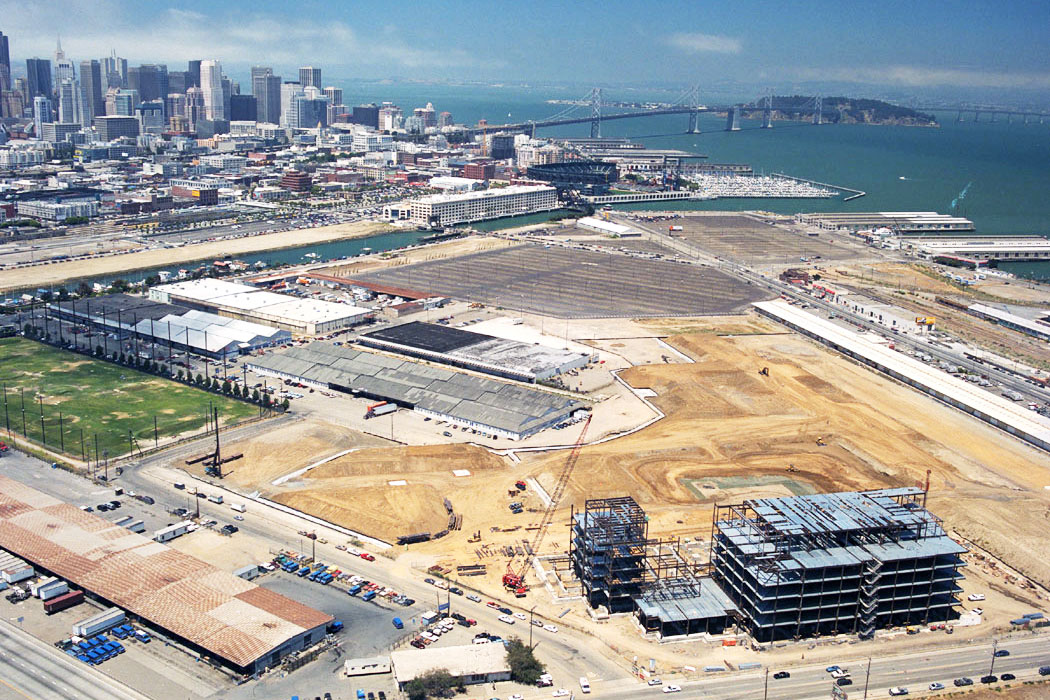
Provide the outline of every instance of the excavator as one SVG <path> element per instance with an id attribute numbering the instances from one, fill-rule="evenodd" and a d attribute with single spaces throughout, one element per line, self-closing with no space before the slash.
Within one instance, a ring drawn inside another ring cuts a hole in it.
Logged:
<path id="1" fill-rule="evenodd" d="M 559 502 L 578 460 L 580 450 L 586 435 L 592 416 L 588 414 L 580 433 L 567 459 L 560 472 L 554 489 L 550 496 L 550 502 L 543 514 L 540 524 L 529 547 L 525 550 L 537 557 Z M 524 561 L 515 569 L 513 557 L 508 563 L 507 569 L 502 578 L 502 582 L 505 588 L 514 592 L 515 596 L 519 598 L 524 597 L 528 591 L 528 586 L 524 581 L 530 561 L 528 554 Z"/>

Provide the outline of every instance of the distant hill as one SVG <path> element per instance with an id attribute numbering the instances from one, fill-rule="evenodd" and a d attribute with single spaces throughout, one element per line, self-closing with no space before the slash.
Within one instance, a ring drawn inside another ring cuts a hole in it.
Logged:
<path id="1" fill-rule="evenodd" d="M 822 116 L 824 121 L 830 123 L 848 123 L 915 126 L 939 126 L 934 115 L 895 105 L 879 100 L 859 98 L 835 97 L 822 97 Z M 773 96 L 774 119 L 809 119 L 811 114 L 813 96 L 794 96 Z M 766 98 L 759 98 L 750 104 L 754 107 L 762 107 Z"/>

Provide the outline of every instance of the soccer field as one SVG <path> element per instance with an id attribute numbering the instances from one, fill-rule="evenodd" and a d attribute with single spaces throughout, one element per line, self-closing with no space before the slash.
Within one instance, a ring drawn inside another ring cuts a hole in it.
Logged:
<path id="1" fill-rule="evenodd" d="M 129 452 L 154 446 L 154 440 L 205 429 L 211 405 L 219 408 L 220 424 L 234 423 L 258 414 L 258 408 L 247 403 L 214 394 L 164 378 L 20 338 L 0 339 L 0 378 L 4 392 L 0 399 L 0 432 L 22 435 L 76 458 L 95 459 L 96 439 L 98 455 L 112 458 Z"/>

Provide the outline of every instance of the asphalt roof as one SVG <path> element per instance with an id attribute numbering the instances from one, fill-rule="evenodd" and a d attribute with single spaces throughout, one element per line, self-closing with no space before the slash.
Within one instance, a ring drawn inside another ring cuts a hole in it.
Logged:
<path id="1" fill-rule="evenodd" d="M 246 667 L 303 632 L 326 625 L 334 618 L 213 566 L 6 477 L 0 476 L 0 547 L 179 636 L 238 667 Z"/>
<path id="2" fill-rule="evenodd" d="M 655 617 L 664 622 L 681 622 L 725 616 L 739 609 L 715 581 L 709 578 L 700 578 L 699 595 L 682 595 L 676 596 L 660 595 L 658 590 L 649 591 L 636 598 L 635 601 L 640 611 L 648 617 Z"/>
<path id="3" fill-rule="evenodd" d="M 445 353 L 490 339 L 492 337 L 443 325 L 414 321 L 361 334 L 362 338 L 373 338 L 411 347 L 439 353 Z"/>

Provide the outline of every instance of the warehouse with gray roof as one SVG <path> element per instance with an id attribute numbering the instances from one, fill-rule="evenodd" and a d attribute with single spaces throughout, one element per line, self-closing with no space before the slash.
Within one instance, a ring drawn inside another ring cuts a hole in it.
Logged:
<path id="1" fill-rule="evenodd" d="M 584 403 L 565 396 L 419 363 L 339 346 L 315 344 L 309 346 L 292 348 L 280 354 L 253 358 L 245 365 L 255 373 L 294 381 L 317 388 L 332 389 L 375 400 L 388 401 L 426 415 L 500 437 L 518 440 L 548 428 L 580 417 L 588 408 Z"/>

